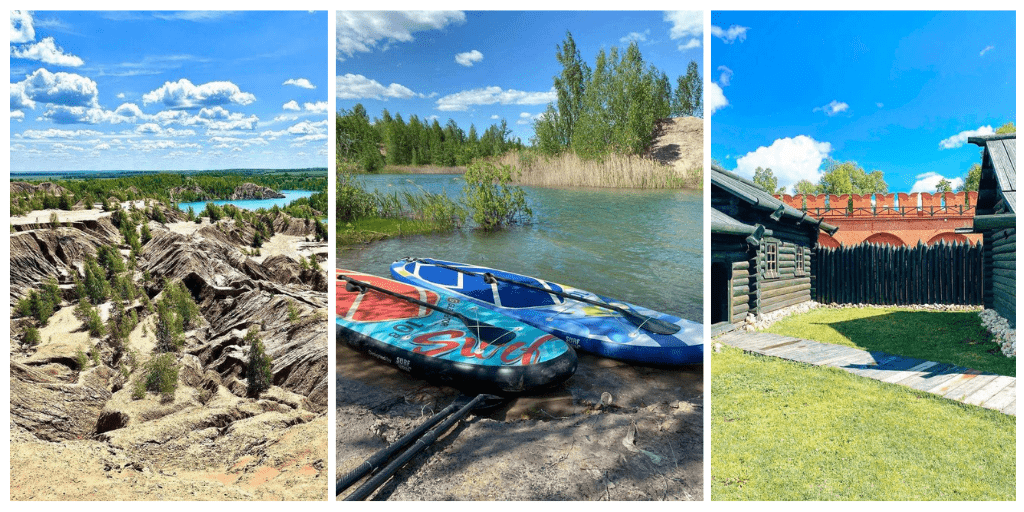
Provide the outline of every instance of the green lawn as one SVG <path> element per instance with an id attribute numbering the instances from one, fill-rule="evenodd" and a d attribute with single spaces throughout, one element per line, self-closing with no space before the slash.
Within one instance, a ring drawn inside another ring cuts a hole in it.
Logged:
<path id="1" fill-rule="evenodd" d="M 767 332 L 853 347 L 962 366 L 1002 375 L 1015 376 L 1015 359 L 1005 357 L 996 343 L 982 326 L 977 312 L 944 312 L 912 310 L 903 308 L 868 307 L 836 309 L 821 308 L 802 314 L 788 317 L 774 324 Z"/>
<path id="2" fill-rule="evenodd" d="M 728 346 L 710 356 L 711 388 L 711 496 L 713 500 L 1015 500 L 1015 417 L 947 400 L 923 392 L 859 377 L 838 369 L 815 367 L 768 357 L 750 355 Z"/>

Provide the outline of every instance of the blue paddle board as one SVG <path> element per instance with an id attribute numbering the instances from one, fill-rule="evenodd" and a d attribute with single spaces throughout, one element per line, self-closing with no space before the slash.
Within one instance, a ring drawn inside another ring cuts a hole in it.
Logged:
<path id="1" fill-rule="evenodd" d="M 490 268 L 440 260 L 407 258 L 391 264 L 391 273 L 397 280 L 454 296 L 499 312 L 559 337 L 575 348 L 603 356 L 630 362 L 663 365 L 702 364 L 704 328 L 701 324 L 567 286 L 522 275 Z M 674 334 L 659 334 L 646 329 L 620 312 L 557 295 L 558 292 L 615 306 L 646 317 L 656 318 L 680 327 Z M 484 273 L 543 288 L 537 290 L 499 281 L 488 284 L 483 277 Z M 471 272 L 476 276 L 437 266 L 443 265 Z"/>

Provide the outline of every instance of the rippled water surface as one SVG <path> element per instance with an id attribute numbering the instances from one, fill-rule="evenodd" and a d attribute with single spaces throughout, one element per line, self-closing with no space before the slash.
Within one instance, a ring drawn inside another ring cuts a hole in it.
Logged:
<path id="1" fill-rule="evenodd" d="M 390 277 L 389 267 L 392 262 L 405 256 L 428 257 L 477 264 L 521 273 L 580 288 L 696 321 L 701 323 L 703 290 L 702 195 L 700 191 L 657 191 L 602 189 L 560 189 L 524 187 L 534 215 L 532 224 L 495 233 L 466 229 L 449 234 L 390 239 L 363 246 L 338 249 L 337 266 Z M 357 177 L 366 188 L 387 192 L 408 190 L 415 191 L 445 192 L 451 197 L 460 197 L 463 183 L 459 175 L 363 175 Z"/>

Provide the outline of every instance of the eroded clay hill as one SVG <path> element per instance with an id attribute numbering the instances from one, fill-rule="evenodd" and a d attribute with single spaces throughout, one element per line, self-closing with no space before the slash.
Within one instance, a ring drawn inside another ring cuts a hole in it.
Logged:
<path id="1" fill-rule="evenodd" d="M 25 342 L 27 328 L 37 321 L 14 312 L 11 324 L 11 498 L 80 500 L 189 499 L 323 499 L 327 486 L 327 370 L 326 277 L 320 265 L 324 253 L 311 241 L 314 229 L 306 222 L 281 214 L 274 226 L 286 231 L 273 236 L 289 250 L 256 252 L 235 240 L 251 240 L 251 226 L 226 219 L 214 224 L 185 222 L 168 209 L 168 224 L 148 222 L 152 237 L 142 247 L 131 275 L 145 296 L 121 307 L 139 318 L 123 350 L 115 350 L 108 336 L 92 336 L 75 311 L 77 300 L 71 276 L 81 276 L 87 257 L 94 257 L 101 246 L 117 245 L 127 260 L 129 249 L 107 215 L 78 220 L 59 227 L 21 222 L 10 235 L 12 312 L 18 301 L 52 275 L 57 278 L 63 298 L 40 332 L 37 346 Z M 184 334 L 184 346 L 173 355 L 179 368 L 176 389 L 172 397 L 148 391 L 142 399 L 133 396 L 133 384 L 139 375 L 131 371 L 156 356 L 156 314 L 150 310 L 163 297 L 165 280 L 184 284 L 203 317 Z M 254 327 L 271 357 L 272 387 L 257 398 L 247 396 L 246 368 L 249 348 L 244 335 Z M 111 301 L 95 307 L 103 321 L 118 313 Z M 96 354 L 83 362 L 81 352 Z"/>
<path id="2" fill-rule="evenodd" d="M 659 122 L 655 129 L 655 138 L 648 151 L 647 156 L 667 165 L 673 166 L 676 170 L 677 174 L 682 175 L 695 169 L 701 169 L 703 165 L 703 119 L 694 117 L 665 118 Z"/>

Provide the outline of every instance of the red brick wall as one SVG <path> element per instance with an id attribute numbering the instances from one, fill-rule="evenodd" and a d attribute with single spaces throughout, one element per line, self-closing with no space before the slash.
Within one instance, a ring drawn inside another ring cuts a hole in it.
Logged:
<path id="1" fill-rule="evenodd" d="M 981 234 L 962 235 L 954 233 L 957 228 L 971 227 L 973 223 L 974 207 L 977 201 L 977 192 L 950 193 L 874 194 L 875 204 L 872 206 L 872 195 L 783 195 L 775 196 L 789 205 L 840 228 L 833 237 L 821 232 L 818 243 L 825 247 L 837 247 L 841 245 L 855 245 L 866 241 L 894 245 L 915 245 L 919 243 L 932 244 L 940 240 L 977 243 L 981 241 Z"/>

